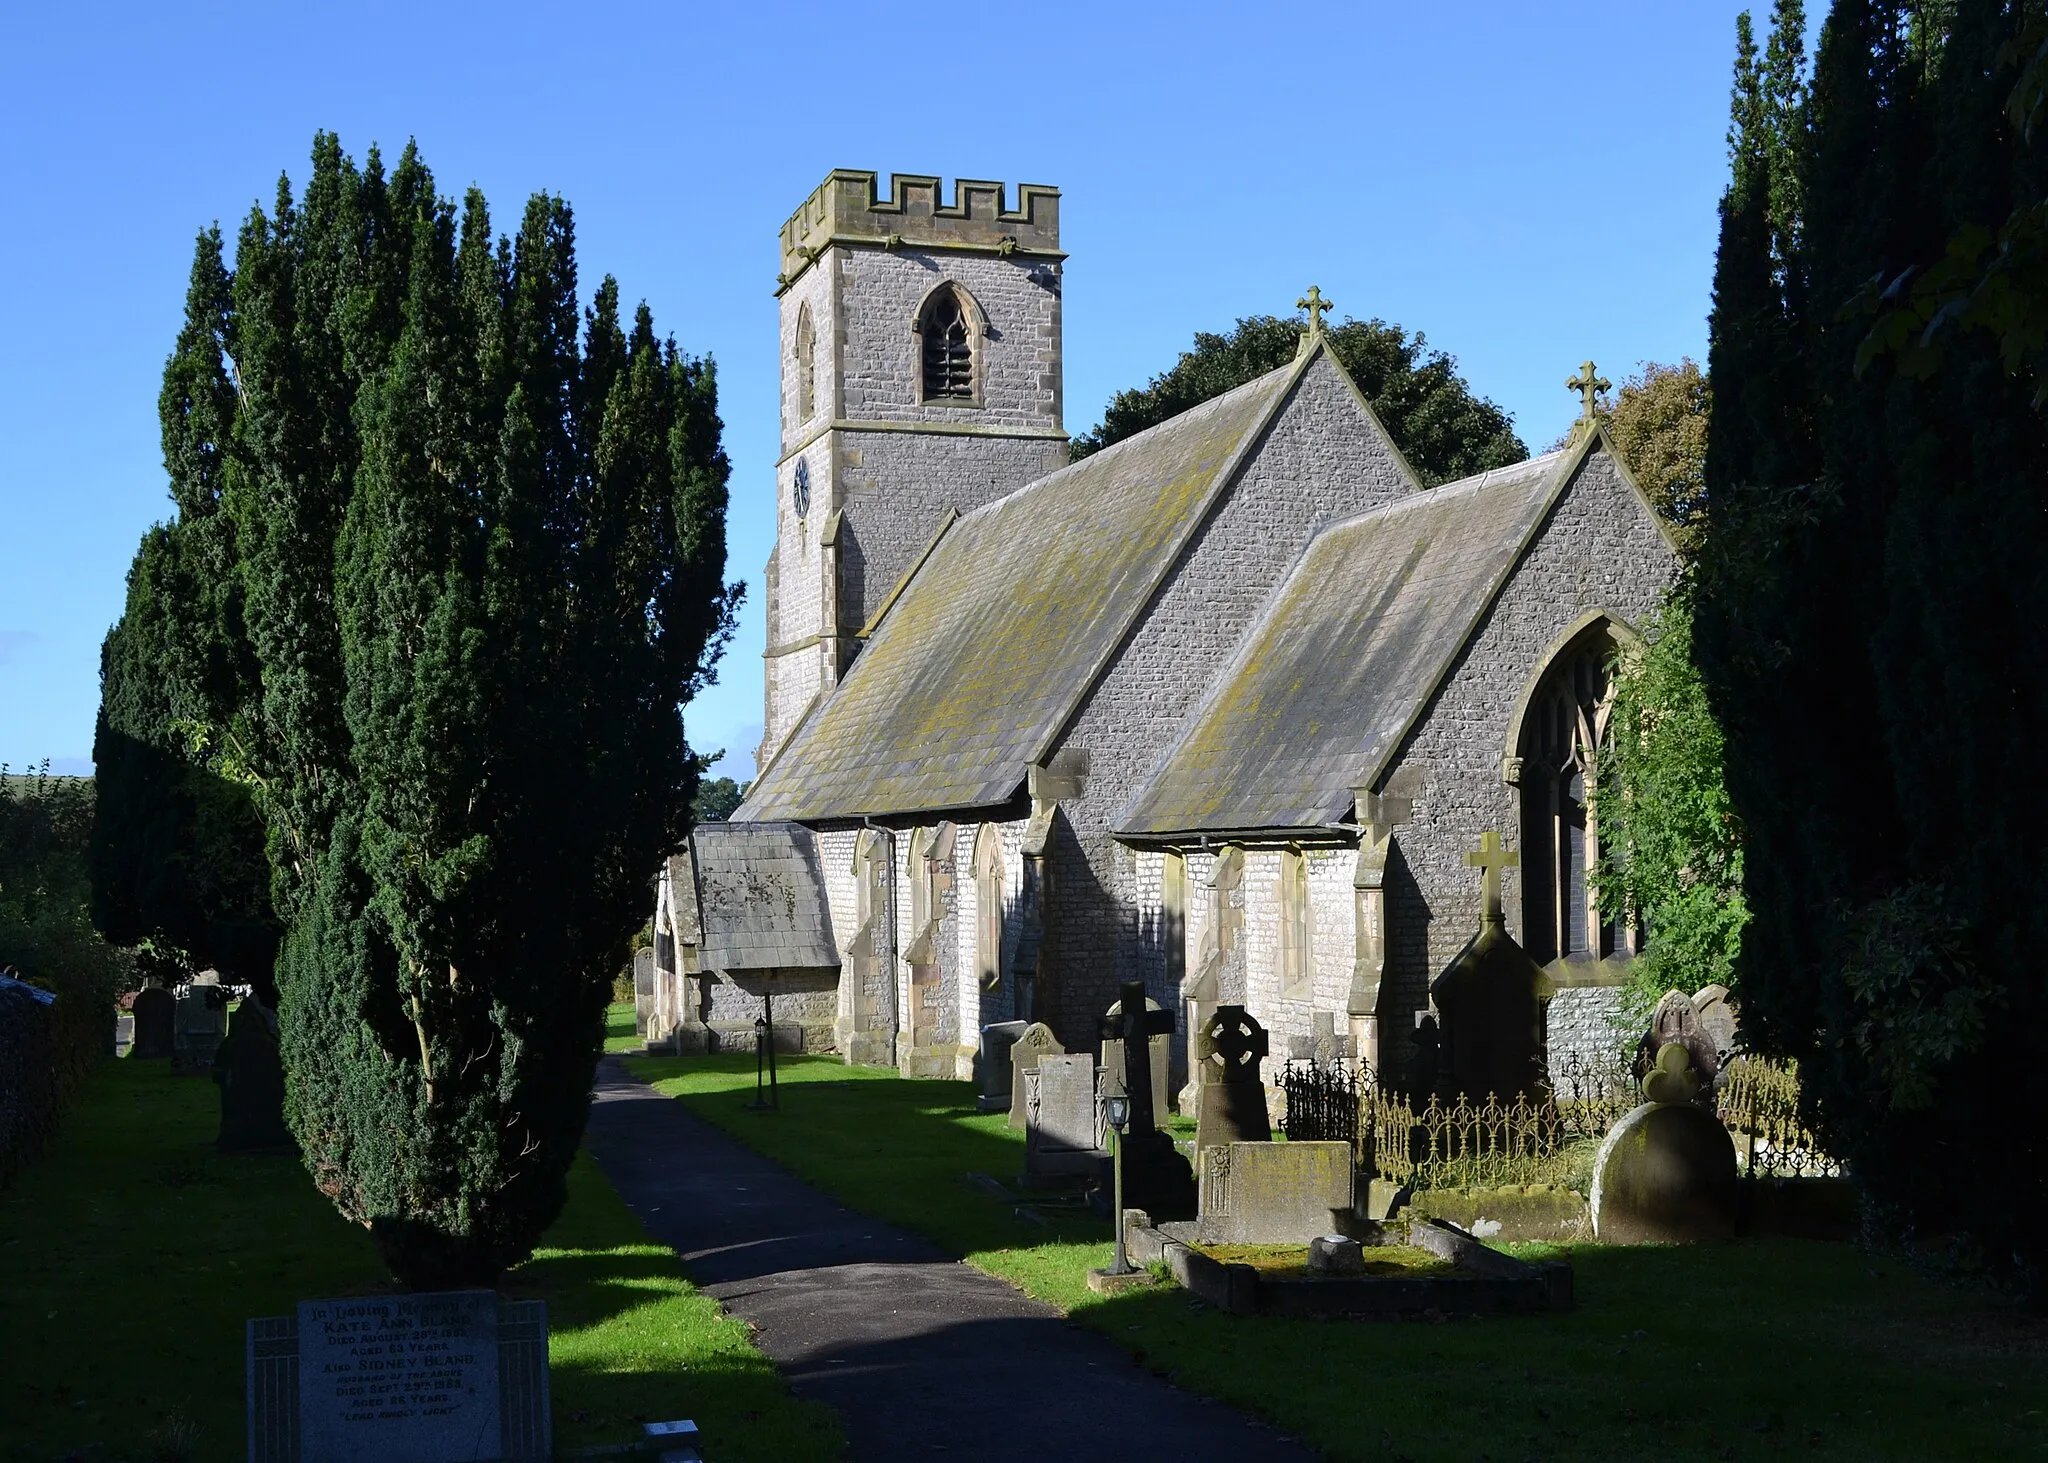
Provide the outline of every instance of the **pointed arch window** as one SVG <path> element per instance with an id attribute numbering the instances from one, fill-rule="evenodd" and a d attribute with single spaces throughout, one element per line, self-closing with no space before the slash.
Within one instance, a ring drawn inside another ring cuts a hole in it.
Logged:
<path id="1" fill-rule="evenodd" d="M 1005 871 L 1000 834 L 996 824 L 983 824 L 977 839 L 974 860 L 976 895 L 976 962 L 980 988 L 985 993 L 993 993 L 1000 989 L 1002 980 L 1002 946 L 1004 918 Z"/>
<path id="2" fill-rule="evenodd" d="M 1549 667 L 1527 707 L 1519 739 L 1522 858 L 1523 945 L 1536 960 L 1596 959 L 1633 954 L 1639 942 L 1632 922 L 1603 918 L 1590 879 L 1599 858 L 1599 826 L 1591 790 L 1597 785 L 1600 755 L 1608 742 L 1616 641 L 1611 624 L 1601 621 L 1573 640 Z"/>
<path id="3" fill-rule="evenodd" d="M 806 422 L 816 410 L 815 383 L 815 329 L 808 303 L 800 306 L 796 330 L 795 355 L 795 366 L 797 389 L 797 419 Z"/>
<path id="4" fill-rule="evenodd" d="M 921 340 L 921 398 L 926 401 L 970 402 L 975 398 L 973 364 L 974 333 L 968 307 L 958 288 L 949 284 L 933 292 L 921 313 L 918 327 Z"/>

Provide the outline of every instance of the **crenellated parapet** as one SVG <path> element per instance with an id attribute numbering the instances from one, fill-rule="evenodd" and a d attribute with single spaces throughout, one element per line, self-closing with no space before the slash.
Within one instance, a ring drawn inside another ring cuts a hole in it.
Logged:
<path id="1" fill-rule="evenodd" d="M 876 172 L 835 169 L 782 227 L 778 292 L 790 286 L 831 244 L 1025 256 L 1056 261 L 1065 257 L 1058 247 L 1059 190 L 1044 185 L 1018 185 L 1015 210 L 1006 207 L 1005 183 L 959 178 L 951 205 L 942 201 L 942 179 L 936 176 L 892 174 L 888 197 L 882 196 Z"/>

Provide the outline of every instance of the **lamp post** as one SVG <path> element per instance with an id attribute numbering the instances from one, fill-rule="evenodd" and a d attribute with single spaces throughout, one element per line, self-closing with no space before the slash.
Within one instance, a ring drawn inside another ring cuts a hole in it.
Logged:
<path id="1" fill-rule="evenodd" d="M 1115 1254 L 1109 1274 L 1121 1276 L 1133 1273 L 1126 1252 L 1125 1213 L 1123 1199 L 1123 1134 L 1130 1120 L 1130 1098 L 1126 1093 L 1116 1092 L 1105 1096 L 1105 1117 L 1114 1135 L 1113 1176 Z"/>

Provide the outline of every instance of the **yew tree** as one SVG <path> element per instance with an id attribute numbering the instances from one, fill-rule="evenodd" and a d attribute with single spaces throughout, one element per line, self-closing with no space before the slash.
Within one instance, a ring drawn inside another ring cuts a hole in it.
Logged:
<path id="1" fill-rule="evenodd" d="M 685 741 L 680 709 L 712 673 L 741 590 L 724 582 L 727 482 L 713 366 L 658 336 L 645 305 L 626 318 L 610 277 L 580 309 L 572 214 L 564 200 L 536 194 L 511 237 L 494 237 L 484 197 L 445 200 L 412 146 L 387 175 L 374 148 L 360 169 L 323 133 L 302 196 L 282 179 L 273 208 L 253 210 L 237 237 L 222 308 L 204 342 L 183 341 L 174 368 L 207 351 L 233 389 L 221 445 L 218 496 L 179 515 L 214 514 L 223 583 L 186 576 L 222 675 L 210 696 L 184 695 L 186 746 L 214 772 L 249 789 L 264 822 L 271 898 L 284 929 L 277 969 L 289 1120 L 316 1183 L 348 1218 L 370 1229 L 395 1275 L 418 1288 L 484 1282 L 524 1257 L 559 1210 L 585 1118 L 611 979 L 645 913 L 654 868 L 685 830 L 701 766 Z"/>

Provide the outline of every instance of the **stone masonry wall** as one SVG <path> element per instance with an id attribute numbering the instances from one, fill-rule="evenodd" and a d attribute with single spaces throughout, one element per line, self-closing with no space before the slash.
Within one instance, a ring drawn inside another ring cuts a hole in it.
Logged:
<path id="1" fill-rule="evenodd" d="M 1427 708 L 1388 774 L 1414 794 L 1414 822 L 1397 829 L 1387 877 L 1389 941 L 1380 1010 L 1382 1063 L 1403 1062 L 1412 1048 L 1414 1014 L 1427 1004 L 1427 985 L 1477 931 L 1481 913 L 1480 882 L 1462 859 L 1487 829 L 1499 832 L 1511 849 L 1520 843 L 1515 791 L 1502 780 L 1501 765 L 1513 709 L 1523 686 L 1565 632 L 1587 610 L 1606 609 L 1638 626 L 1677 572 L 1676 560 L 1645 505 L 1630 491 L 1604 453 L 1594 453 L 1582 466 L 1480 628 Z M 1503 883 L 1509 930 L 1520 931 L 1520 870 L 1509 870 Z"/>
<path id="2" fill-rule="evenodd" d="M 1310 368 L 1235 483 L 1082 708 L 1061 744 L 1088 751 L 1092 767 L 1084 796 L 1061 809 L 1067 835 L 1055 841 L 1048 963 L 1055 982 L 1054 1028 L 1071 1048 L 1094 1044 L 1095 1016 L 1113 1000 L 1121 978 L 1144 978 L 1153 998 L 1177 1007 L 1178 992 L 1165 990 L 1165 960 L 1155 927 L 1148 932 L 1133 918 L 1135 857 L 1109 834 L 1112 823 L 1320 521 L 1375 506 L 1412 490 L 1389 445 L 1325 356 Z"/>

